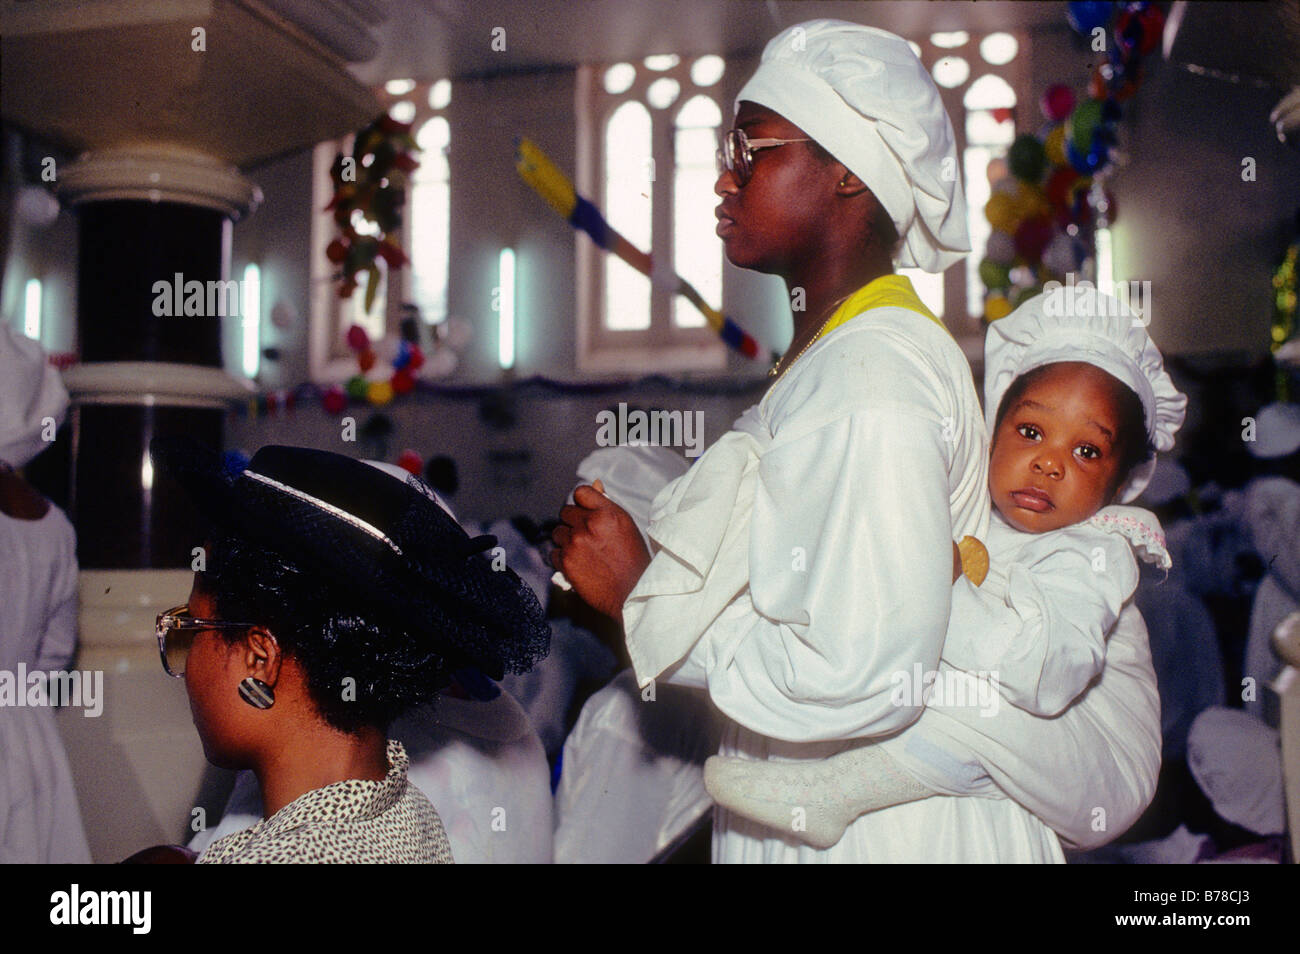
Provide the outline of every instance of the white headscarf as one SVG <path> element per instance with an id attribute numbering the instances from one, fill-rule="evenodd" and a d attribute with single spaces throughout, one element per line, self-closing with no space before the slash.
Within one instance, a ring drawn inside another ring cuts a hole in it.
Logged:
<path id="1" fill-rule="evenodd" d="M 1256 413 L 1256 428 L 1255 441 L 1247 441 L 1247 449 L 1252 456 L 1262 459 L 1274 459 L 1286 457 L 1300 450 L 1300 404 L 1275 402 L 1264 406 Z"/>
<path id="2" fill-rule="evenodd" d="M 1162 356 L 1150 337 L 1142 320 L 1115 298 L 1096 291 L 1092 285 L 1080 284 L 1053 288 L 1029 299 L 1007 316 L 990 323 L 985 340 L 985 413 L 990 435 L 994 431 L 999 404 L 1014 380 L 1034 368 L 1060 362 L 1090 363 L 1113 376 L 1134 391 L 1142 402 L 1148 438 L 1161 454 L 1174 447 L 1174 437 L 1185 419 L 1187 396 L 1178 391 L 1163 366 Z M 1150 482 L 1156 463 L 1154 458 L 1133 470 L 1121 491 L 1120 501 L 1126 503 L 1135 499 Z"/>
<path id="3" fill-rule="evenodd" d="M 0 322 L 0 460 L 20 469 L 51 445 L 44 438 L 47 421 L 52 421 L 55 430 L 64 420 L 69 399 L 58 370 L 49 364 L 46 353 L 39 343 L 15 332 L 5 322 Z"/>
<path id="4" fill-rule="evenodd" d="M 900 237 L 899 265 L 939 273 L 970 252 L 965 203 L 952 127 L 935 84 L 906 41 L 881 29 L 835 20 L 814 20 L 788 28 L 767 44 L 758 70 L 737 96 L 737 105 L 746 100 L 773 110 L 802 129 L 867 185 L 890 215 Z"/>

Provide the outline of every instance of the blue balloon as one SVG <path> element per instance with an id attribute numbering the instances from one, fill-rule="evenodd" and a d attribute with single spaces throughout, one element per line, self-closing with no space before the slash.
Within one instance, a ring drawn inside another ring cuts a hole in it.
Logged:
<path id="1" fill-rule="evenodd" d="M 1086 153 L 1081 153 L 1072 141 L 1066 140 L 1066 156 L 1071 166 L 1081 175 L 1087 176 L 1095 172 L 1099 164 L 1099 160 L 1095 153 L 1096 144 Z"/>
<path id="2" fill-rule="evenodd" d="M 1071 26 L 1079 33 L 1083 35 L 1090 35 L 1095 28 L 1104 27 L 1109 23 L 1114 11 L 1114 4 L 1110 2 L 1069 2 L 1067 6 L 1068 10 L 1067 16 Z"/>

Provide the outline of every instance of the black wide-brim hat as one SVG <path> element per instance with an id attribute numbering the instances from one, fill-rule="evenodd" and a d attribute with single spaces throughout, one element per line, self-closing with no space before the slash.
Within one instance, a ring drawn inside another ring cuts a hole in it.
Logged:
<path id="1" fill-rule="evenodd" d="M 442 655 L 447 671 L 471 665 L 492 678 L 527 671 L 548 652 L 550 633 L 544 612 L 531 588 L 513 571 L 483 554 L 497 543 L 493 537 L 470 538 L 445 510 L 416 486 L 417 477 L 405 482 L 361 461 L 321 450 L 282 446 L 263 446 L 240 474 L 227 473 L 220 455 L 191 438 L 158 438 L 150 444 L 156 471 L 175 478 L 214 527 L 274 552 L 303 571 L 319 575 L 337 595 L 339 608 L 403 629 L 429 641 L 428 649 Z"/>

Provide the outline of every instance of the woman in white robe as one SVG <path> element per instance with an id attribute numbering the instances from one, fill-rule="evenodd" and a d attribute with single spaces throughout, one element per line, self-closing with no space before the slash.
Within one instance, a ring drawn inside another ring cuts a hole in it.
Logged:
<path id="1" fill-rule="evenodd" d="M 922 715 L 920 696 L 897 704 L 895 674 L 936 670 L 949 618 L 952 540 L 984 533 L 988 518 L 985 429 L 963 353 L 902 278 L 891 274 L 893 262 L 939 272 L 968 250 L 961 191 L 951 130 L 934 84 L 904 41 L 880 30 L 829 20 L 793 26 L 767 45 L 759 71 L 738 96 L 737 130 L 728 135 L 727 167 L 718 180 L 720 231 L 733 264 L 777 273 L 807 297 L 775 383 L 761 402 L 654 501 L 653 560 L 626 514 L 588 487 L 575 491 L 575 505 L 562 510 L 552 561 L 590 604 L 624 621 L 630 654 L 643 686 L 662 673 L 675 682 L 703 686 L 729 720 L 720 754 L 763 759 L 820 759 L 845 747 L 849 739 L 897 733 Z M 1097 839 L 1090 823 L 1100 807 L 1107 839 L 1133 821 L 1152 793 L 1159 762 L 1159 720 L 1149 656 L 1139 618 L 1125 633 L 1123 671 L 1108 664 L 1102 681 L 1059 720 L 1033 720 L 1006 759 L 1024 805 L 1003 797 L 934 797 L 872 813 L 855 821 L 839 844 L 823 852 L 721 811 L 715 815 L 714 861 L 1061 861 L 1055 828 L 1076 844 Z M 1075 777 L 1075 767 L 1106 764 L 1101 777 Z M 978 716 L 978 710 L 951 713 L 955 725 Z"/>
<path id="2" fill-rule="evenodd" d="M 50 445 L 41 436 L 64 417 L 68 399 L 60 379 L 37 344 L 0 325 L 0 564 L 4 567 L 0 579 L 0 863 L 89 863 L 90 856 L 69 764 L 49 702 L 33 706 L 29 691 L 32 674 L 62 671 L 73 659 L 77 634 L 78 565 L 74 529 L 60 508 L 45 500 L 14 472 Z"/>

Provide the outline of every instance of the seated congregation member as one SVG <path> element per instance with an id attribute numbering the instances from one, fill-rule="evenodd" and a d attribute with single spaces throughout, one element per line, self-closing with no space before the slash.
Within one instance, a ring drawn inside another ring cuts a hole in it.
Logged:
<path id="1" fill-rule="evenodd" d="M 261 449 L 241 474 L 226 474 L 217 455 L 188 440 L 154 442 L 155 466 L 178 479 L 215 526 L 188 602 L 158 617 L 160 650 L 167 673 L 185 679 L 194 720 L 209 761 L 223 768 L 252 769 L 261 792 L 263 821 L 213 841 L 198 859 L 200 863 L 322 862 L 452 862 L 451 849 L 435 806 L 406 778 L 410 759 L 388 728 L 403 712 L 437 697 L 455 671 L 471 667 L 493 678 L 525 670 L 546 652 L 549 634 L 537 599 L 512 570 L 495 571 L 481 553 L 496 543 L 492 537 L 470 538 L 432 498 L 413 486 L 351 458 L 316 450 L 273 446 Z"/>

